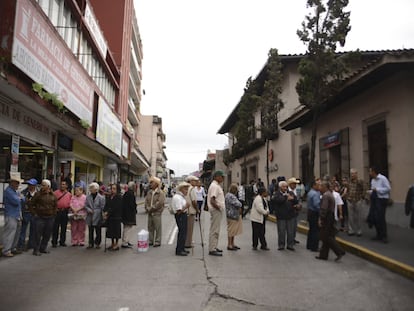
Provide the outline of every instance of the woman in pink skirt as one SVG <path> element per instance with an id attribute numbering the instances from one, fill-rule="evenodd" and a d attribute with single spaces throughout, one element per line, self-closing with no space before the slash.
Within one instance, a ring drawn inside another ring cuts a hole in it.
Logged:
<path id="1" fill-rule="evenodd" d="M 72 246 L 84 246 L 85 240 L 86 219 L 87 213 L 85 206 L 86 197 L 83 193 L 82 187 L 75 187 L 74 194 L 76 195 L 72 196 L 70 205 L 70 209 L 69 213 L 71 221 L 71 242 Z"/>

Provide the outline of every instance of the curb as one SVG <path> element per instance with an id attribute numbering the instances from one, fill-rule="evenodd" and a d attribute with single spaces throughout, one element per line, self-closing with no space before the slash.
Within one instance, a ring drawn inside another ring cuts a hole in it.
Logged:
<path id="1" fill-rule="evenodd" d="M 391 271 L 408 278 L 414 281 L 414 267 L 400 262 L 386 256 L 381 255 L 366 248 L 356 244 L 337 237 L 336 240 L 340 245 L 342 247 L 348 252 L 365 259 L 385 268 Z M 303 234 L 308 234 L 308 227 L 302 224 L 298 224 L 297 231 Z M 275 216 L 270 215 L 266 218 L 270 221 L 276 223 L 277 221 Z"/>

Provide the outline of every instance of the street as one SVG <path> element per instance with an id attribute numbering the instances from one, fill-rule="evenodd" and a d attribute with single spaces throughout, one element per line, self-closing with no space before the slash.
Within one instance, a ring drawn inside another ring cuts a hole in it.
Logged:
<path id="1" fill-rule="evenodd" d="M 252 251 L 251 246 L 251 224 L 247 218 L 243 223 L 243 234 L 234 240 L 241 250 L 231 252 L 226 250 L 227 233 L 224 219 L 222 225 L 219 247 L 223 249 L 223 257 L 208 256 L 208 241 L 209 213 L 203 212 L 202 220 L 204 241 L 204 257 L 201 245 L 199 223 L 195 224 L 193 253 L 186 257 L 175 256 L 176 231 L 174 217 L 164 210 L 163 217 L 163 238 L 161 248 L 151 248 L 145 253 L 138 253 L 136 249 L 122 249 L 117 252 L 104 252 L 103 248 L 99 250 L 76 247 L 59 247 L 39 257 L 32 256 L 31 252 L 26 252 L 13 258 L 0 258 L 0 310 L 32 310 L 100 310 L 105 311 L 168 310 L 412 310 L 414 299 L 412 295 L 413 282 L 365 260 L 348 254 L 339 263 L 333 262 L 334 254 L 327 263 L 314 259 L 315 254 L 305 249 L 306 236 L 298 233 L 296 252 L 276 250 L 277 233 L 275 224 L 267 221 L 266 236 L 271 251 Z M 146 226 L 146 215 L 140 206 L 135 233 Z"/>

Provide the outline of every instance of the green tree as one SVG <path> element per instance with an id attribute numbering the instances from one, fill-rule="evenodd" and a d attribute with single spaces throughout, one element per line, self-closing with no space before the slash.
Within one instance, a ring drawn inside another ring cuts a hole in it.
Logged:
<path id="1" fill-rule="evenodd" d="M 256 111 L 257 96 L 256 93 L 257 92 L 256 81 L 249 77 L 246 83 L 243 94 L 240 100 L 240 104 L 237 112 L 238 118 L 239 118 L 235 128 L 235 135 L 237 143 L 240 147 L 247 145 L 251 139 L 253 134 L 254 120 L 254 114 Z"/>
<path id="2" fill-rule="evenodd" d="M 299 62 L 299 71 L 301 77 L 296 86 L 297 91 L 300 103 L 307 107 L 312 113 L 312 126 L 310 160 L 310 175 L 312 181 L 314 178 L 314 170 L 316 138 L 317 126 L 319 117 L 324 111 L 327 101 L 337 92 L 343 77 L 347 71 L 347 58 L 335 52 L 338 46 L 344 46 L 347 35 L 350 30 L 350 12 L 344 11 L 349 2 L 348 0 L 307 0 L 307 6 L 310 10 L 302 24 L 302 29 L 298 30 L 297 34 L 302 42 L 307 46 L 307 51 L 305 57 Z"/>
<path id="3" fill-rule="evenodd" d="M 263 85 L 263 89 L 261 94 L 258 98 L 258 104 L 261 111 L 261 124 L 259 128 L 261 132 L 261 137 L 266 141 L 266 172 L 267 186 L 269 186 L 269 147 L 270 141 L 278 137 L 278 114 L 284 105 L 282 101 L 279 97 L 282 91 L 282 65 L 277 49 L 270 49 L 267 62 L 265 68 L 265 79 Z"/>

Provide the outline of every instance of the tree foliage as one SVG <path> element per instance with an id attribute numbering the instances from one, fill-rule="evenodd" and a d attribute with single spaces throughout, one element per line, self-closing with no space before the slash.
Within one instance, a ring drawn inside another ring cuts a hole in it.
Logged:
<path id="1" fill-rule="evenodd" d="M 255 80 L 251 77 L 247 80 L 243 95 L 240 101 L 238 111 L 238 120 L 235 126 L 235 136 L 238 143 L 242 144 L 246 144 L 252 139 L 253 133 L 257 130 L 261 132 L 262 139 L 272 139 L 278 130 L 278 113 L 284 105 L 279 96 L 282 91 L 281 80 L 282 82 L 282 65 L 278 54 L 277 49 L 271 49 L 268 54 L 268 59 L 265 66 L 263 75 L 259 75 Z M 255 127 L 255 115 L 259 108 L 262 113 L 262 121 L 259 126 Z"/>
<path id="2" fill-rule="evenodd" d="M 266 74 L 262 94 L 258 99 L 258 103 L 262 113 L 261 124 L 259 128 L 262 138 L 267 140 L 271 140 L 277 137 L 278 129 L 278 113 L 283 107 L 283 103 L 279 96 L 282 92 L 282 80 L 283 76 L 282 71 L 282 64 L 279 57 L 277 49 L 270 49 L 266 66 Z"/>
<path id="3" fill-rule="evenodd" d="M 246 83 L 242 97 L 241 97 L 238 110 L 237 109 L 238 120 L 235 126 L 235 130 L 234 134 L 239 145 L 240 146 L 247 145 L 253 134 L 252 131 L 254 131 L 254 115 L 257 109 L 257 82 L 251 77 L 249 77 Z"/>
<path id="4" fill-rule="evenodd" d="M 298 30 L 297 34 L 302 42 L 307 46 L 307 51 L 305 57 L 300 61 L 298 70 L 301 75 L 296 87 L 300 103 L 310 109 L 313 114 L 311 146 L 310 162 L 311 178 L 314 178 L 314 165 L 316 138 L 317 122 L 319 115 L 323 112 L 326 103 L 338 90 L 343 78 L 347 71 L 347 58 L 335 52 L 339 46 L 343 47 L 345 43 L 347 35 L 350 30 L 350 12 L 344 10 L 350 1 L 346 0 L 307 0 L 307 6 L 310 10 L 302 24 L 302 29 Z"/>
<path id="5" fill-rule="evenodd" d="M 255 79 L 249 78 L 247 81 L 243 96 L 240 101 L 238 111 L 238 120 L 235 126 L 234 135 L 236 139 L 236 143 L 232 149 L 232 153 L 227 160 L 228 162 L 241 157 L 267 143 L 267 149 L 269 149 L 269 141 L 275 139 L 278 133 L 278 113 L 283 107 L 283 103 L 279 96 L 282 91 L 282 66 L 277 49 L 270 49 L 265 67 Z M 259 110 L 261 114 L 261 122 L 257 127 L 255 124 L 255 115 Z M 257 139 L 255 135 L 256 131 L 260 131 L 261 137 Z M 267 167 L 269 166 L 268 159 L 267 160 Z M 268 178 L 269 172 L 266 173 Z"/>
<path id="6" fill-rule="evenodd" d="M 301 77 L 296 87 L 299 97 L 299 101 L 304 105 L 312 109 L 321 105 L 331 96 L 336 92 L 345 73 L 347 66 L 346 57 L 341 57 L 336 52 L 338 46 L 344 47 L 346 37 L 351 28 L 350 25 L 350 12 L 346 12 L 345 8 L 348 4 L 349 0 L 308 0 L 307 5 L 312 11 L 306 16 L 301 29 L 296 32 L 302 42 L 307 46 L 307 52 L 305 57 L 301 61 L 299 65 L 299 71 Z"/>

